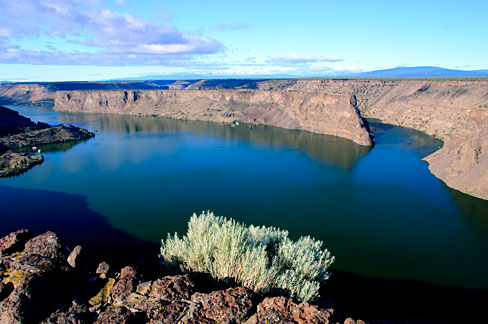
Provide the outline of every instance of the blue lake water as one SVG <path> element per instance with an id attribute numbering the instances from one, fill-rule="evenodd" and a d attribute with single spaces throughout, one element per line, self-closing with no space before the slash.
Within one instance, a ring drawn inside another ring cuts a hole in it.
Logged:
<path id="1" fill-rule="evenodd" d="M 337 259 L 333 268 L 366 276 L 414 280 L 456 287 L 488 289 L 488 202 L 468 196 L 449 188 L 431 174 L 422 158 L 440 147 L 441 142 L 414 130 L 371 122 L 376 138 L 376 146 L 370 149 L 340 138 L 263 126 L 253 128 L 203 122 L 178 121 L 159 118 L 109 115 L 53 113 L 50 109 L 10 106 L 25 116 L 52 124 L 71 123 L 96 132 L 96 137 L 80 143 L 53 145 L 44 147 L 45 162 L 20 176 L 0 179 L 1 235 L 25 226 L 37 232 L 52 229 L 73 242 L 92 240 L 106 253 L 121 253 L 130 238 L 157 243 L 169 233 L 185 231 L 187 222 L 192 213 L 207 210 L 250 224 L 275 226 L 289 230 L 291 236 L 310 235 L 321 240 Z"/>

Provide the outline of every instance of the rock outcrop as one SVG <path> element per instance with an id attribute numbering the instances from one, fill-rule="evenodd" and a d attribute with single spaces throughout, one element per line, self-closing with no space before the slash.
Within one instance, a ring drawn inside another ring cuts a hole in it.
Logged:
<path id="1" fill-rule="evenodd" d="M 208 291 L 208 278 L 195 274 L 164 276 L 154 280 L 148 280 L 133 267 L 125 267 L 118 273 L 108 272 L 108 266 L 103 265 L 105 276 L 97 278 L 91 271 L 72 266 L 73 256 L 55 233 L 49 232 L 36 236 L 27 230 L 20 230 L 0 239 L 0 250 L 4 254 L 0 258 L 0 323 L 5 324 L 31 324 L 35 323 L 50 324 L 126 323 L 141 324 L 145 323 L 172 324 L 176 323 L 187 324 L 235 324 L 239 323 L 254 324 L 286 323 L 293 324 L 328 324 L 334 311 L 320 308 L 306 303 L 296 304 L 290 299 L 282 297 L 263 298 L 247 288 L 239 287 L 219 288 L 213 291 Z"/>
<path id="2" fill-rule="evenodd" d="M 16 175 L 24 172 L 36 165 L 42 163 L 44 159 L 41 154 L 33 154 L 33 152 L 21 152 L 15 151 L 15 149 L 36 147 L 40 145 L 83 140 L 94 136 L 94 134 L 82 128 L 70 125 L 63 125 L 53 126 L 43 123 L 34 123 L 28 118 L 19 115 L 16 111 L 0 106 L 0 177 Z"/>
<path id="3" fill-rule="evenodd" d="M 32 105 L 41 106 L 52 105 L 53 99 L 54 87 L 48 83 L 44 83 L 40 84 L 36 83 L 4 83 L 0 85 L 0 104 Z"/>
<path id="4" fill-rule="evenodd" d="M 77 112 L 106 113 L 137 115 L 150 115 L 180 119 L 219 122 L 229 122 L 238 121 L 251 124 L 264 124 L 289 129 L 297 129 L 347 138 L 361 145 L 373 145 L 373 138 L 369 129 L 361 117 L 356 105 L 355 97 L 344 95 L 307 94 L 295 92 L 219 90 L 137 90 L 133 91 L 59 91 L 55 93 L 54 110 Z"/>
<path id="5" fill-rule="evenodd" d="M 432 173 L 453 188 L 484 199 L 488 199 L 488 82 L 446 81 L 442 82 L 422 81 L 404 81 L 392 89 L 364 111 L 365 116 L 378 118 L 387 123 L 413 128 L 444 140 L 443 148 L 425 158 Z"/>

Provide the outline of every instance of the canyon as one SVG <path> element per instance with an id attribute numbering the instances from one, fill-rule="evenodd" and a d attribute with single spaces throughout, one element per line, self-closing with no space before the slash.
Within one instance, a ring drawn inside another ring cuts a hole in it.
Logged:
<path id="1" fill-rule="evenodd" d="M 473 80 L 455 80 L 427 79 L 423 80 L 365 79 L 289 79 L 285 80 L 207 80 L 154 82 L 150 81 L 126 83 L 122 82 L 80 83 L 0 84 L 0 101 L 4 103 L 41 104 L 52 102 L 55 110 L 61 111 L 142 115 L 151 115 L 190 120 L 202 120 L 218 122 L 242 122 L 252 124 L 265 124 L 290 129 L 297 129 L 347 138 L 361 145 L 372 145 L 374 140 L 363 117 L 378 119 L 385 123 L 417 129 L 442 140 L 444 144 L 438 151 L 424 158 L 433 174 L 452 188 L 483 199 L 488 199 L 488 81 L 483 79 Z"/>
<path id="2" fill-rule="evenodd" d="M 307 130 L 315 133 L 331 135 L 347 138 L 361 145 L 372 145 L 374 141 L 371 133 L 356 107 L 356 101 L 354 96 L 340 95 L 310 94 L 297 92 L 285 92 L 254 90 L 145 90 L 130 91 L 85 90 L 81 91 L 59 91 L 54 94 L 54 109 L 59 111 L 101 113 L 110 113 L 134 115 L 148 115 L 187 120 L 197 120 L 217 122 L 257 124 L 264 124 L 289 129 Z"/>

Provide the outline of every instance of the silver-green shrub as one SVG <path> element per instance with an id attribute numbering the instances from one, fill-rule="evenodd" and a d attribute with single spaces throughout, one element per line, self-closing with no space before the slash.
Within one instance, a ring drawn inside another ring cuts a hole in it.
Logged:
<path id="1" fill-rule="evenodd" d="M 210 212 L 204 212 L 198 216 L 194 213 L 189 222 L 187 234 L 180 238 L 177 233 L 168 236 L 166 240 L 162 240 L 161 255 L 162 260 L 168 265 L 177 267 L 186 272 L 192 271 L 209 273 L 213 278 L 220 280 L 231 278 L 244 286 L 262 293 L 268 293 L 272 291 L 279 291 L 283 294 L 296 298 L 302 301 L 309 301 L 318 297 L 319 284 L 329 278 L 328 267 L 333 263 L 334 258 L 327 249 L 322 249 L 322 242 L 308 236 L 302 237 L 295 242 L 288 238 L 288 232 L 277 228 L 261 226 L 246 226 L 231 219 L 217 216 Z"/>

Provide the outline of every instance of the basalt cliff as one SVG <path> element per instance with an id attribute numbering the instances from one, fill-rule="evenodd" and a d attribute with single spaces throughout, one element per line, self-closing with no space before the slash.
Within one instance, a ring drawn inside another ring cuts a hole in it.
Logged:
<path id="1" fill-rule="evenodd" d="M 154 115 L 176 118 L 227 122 L 237 120 L 250 123 L 262 123 L 292 129 L 299 129 L 345 137 L 359 144 L 368 145 L 372 143 L 367 126 L 356 111 L 368 118 L 377 118 L 386 123 L 413 128 L 427 133 L 443 140 L 444 144 L 440 150 L 425 158 L 432 173 L 453 188 L 483 199 L 488 199 L 488 80 L 378 80 L 291 79 L 287 80 L 215 80 L 126 82 L 21 84 L 0 84 L 0 101 L 42 103 L 52 99 L 57 110 Z"/>
<path id="2" fill-rule="evenodd" d="M 135 115 L 150 115 L 189 120 L 200 120 L 216 122 L 242 122 L 252 124 L 264 124 L 289 129 L 297 129 L 347 138 L 361 145 L 373 145 L 373 138 L 367 125 L 361 117 L 356 107 L 356 101 L 354 96 L 338 95 L 312 94 L 293 92 L 250 90 L 139 90 L 127 91 L 85 90 L 81 91 L 59 91 L 54 94 L 54 109 L 74 112 L 111 113 Z"/>

